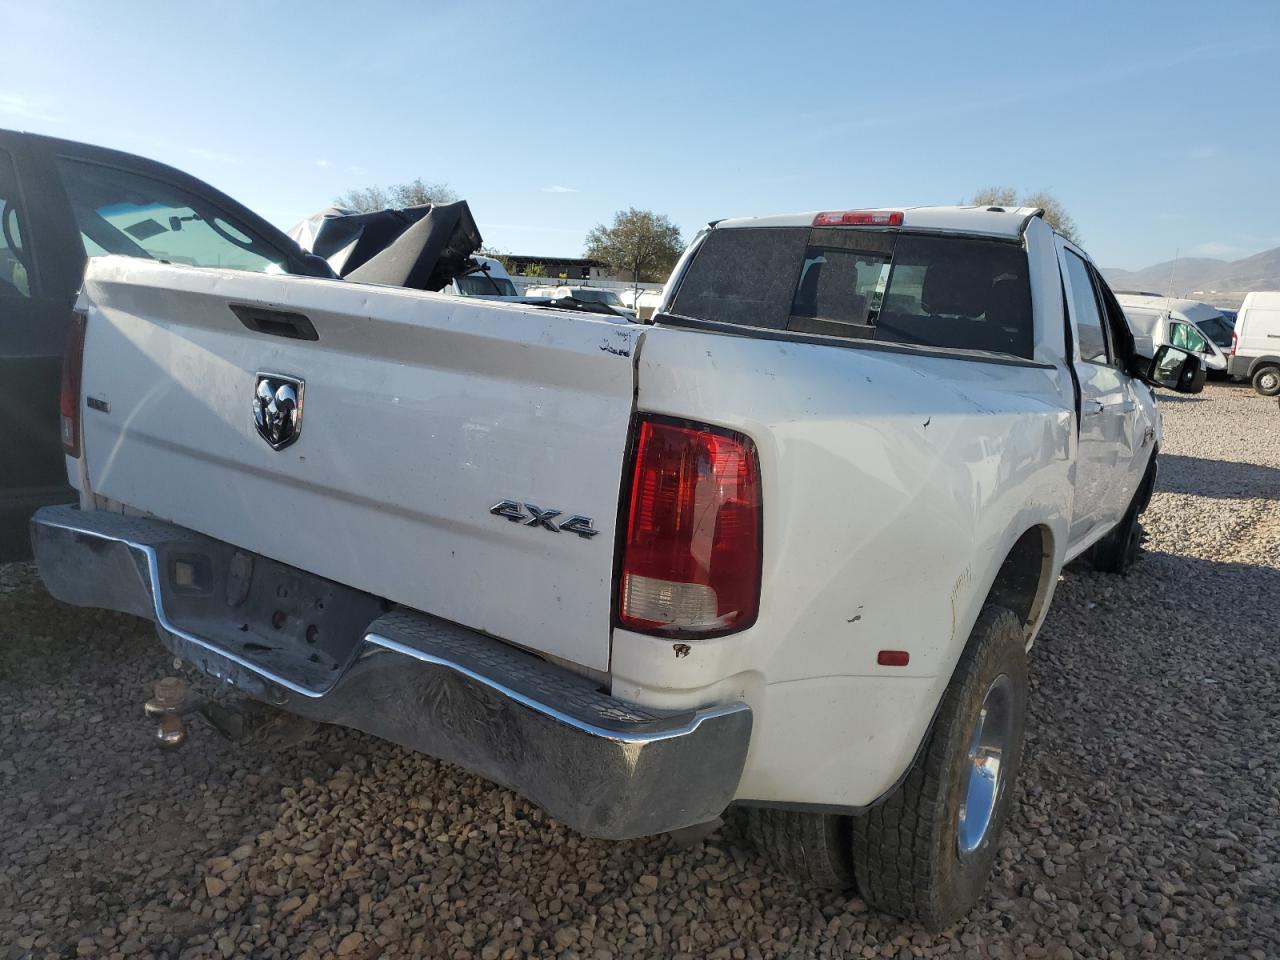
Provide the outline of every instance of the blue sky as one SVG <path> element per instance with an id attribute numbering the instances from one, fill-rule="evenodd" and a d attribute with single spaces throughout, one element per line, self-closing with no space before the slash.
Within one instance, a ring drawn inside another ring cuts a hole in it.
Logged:
<path id="1" fill-rule="evenodd" d="M 423 179 L 446 181 L 470 203 L 487 242 L 509 252 L 578 255 L 585 231 L 628 205 L 668 213 L 688 236 L 710 218 L 797 210 L 961 201 L 986 184 L 1051 190 L 1068 206 L 1093 257 L 1105 266 L 1136 268 L 1180 255 L 1235 258 L 1280 245 L 1280 9 L 1275 2 L 1049 4 L 865 3 L 381 3 L 120 3 L 0 1 L 6 40 L 0 63 L 0 125 L 113 146 L 168 162 L 209 181 L 285 228 L 351 187 Z"/>

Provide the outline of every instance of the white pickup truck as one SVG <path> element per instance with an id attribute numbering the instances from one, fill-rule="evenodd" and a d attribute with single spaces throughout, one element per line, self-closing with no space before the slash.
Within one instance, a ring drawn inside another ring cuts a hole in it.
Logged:
<path id="1" fill-rule="evenodd" d="M 149 617 L 174 655 L 247 695 L 315 720 L 347 725 L 459 764 L 523 794 L 571 827 L 597 837 L 626 838 L 704 826 L 737 803 L 761 852 L 809 882 L 857 890 L 874 907 L 939 928 L 965 912 L 985 886 L 1018 771 L 1028 688 L 1026 658 L 1064 563 L 1087 552 L 1098 567 L 1121 572 L 1134 555 L 1138 519 L 1154 483 L 1161 420 L 1146 381 L 1193 393 L 1204 382 L 1197 358 L 1166 345 L 1149 361 L 1134 357 L 1123 314 L 1088 258 L 1030 209 L 916 208 L 724 220 L 701 232 L 676 267 L 653 324 L 372 285 L 101 258 L 90 263 L 69 344 L 62 401 L 63 439 L 79 505 L 41 509 L 31 524 L 40 573 L 57 598 Z"/>

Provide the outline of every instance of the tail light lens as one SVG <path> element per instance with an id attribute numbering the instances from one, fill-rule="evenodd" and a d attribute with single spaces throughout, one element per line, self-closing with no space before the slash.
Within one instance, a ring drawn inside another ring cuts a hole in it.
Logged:
<path id="1" fill-rule="evenodd" d="M 1237 333 L 1233 331 L 1232 336 L 1231 355 L 1233 356 L 1237 355 L 1238 339 Z"/>
<path id="2" fill-rule="evenodd" d="M 87 318 L 84 313 L 74 310 L 69 321 L 63 360 L 60 395 L 60 427 L 62 444 L 65 452 L 70 456 L 79 458 L 81 453 L 80 438 L 80 403 L 83 353 Z"/>
<path id="3" fill-rule="evenodd" d="M 679 636 L 714 636 L 744 629 L 754 623 L 758 613 L 761 569 L 761 505 L 759 468 L 754 444 L 740 433 L 647 418 L 639 423 L 621 568 L 618 618 L 621 625 L 637 631 Z"/>

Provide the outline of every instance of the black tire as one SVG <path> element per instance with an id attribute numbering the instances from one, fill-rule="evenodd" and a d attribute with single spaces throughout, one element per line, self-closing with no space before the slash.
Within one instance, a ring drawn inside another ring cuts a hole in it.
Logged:
<path id="1" fill-rule="evenodd" d="M 1272 364 L 1267 364 L 1256 368 L 1251 377 L 1252 384 L 1256 392 L 1263 396 L 1271 397 L 1280 395 L 1280 366 Z"/>
<path id="2" fill-rule="evenodd" d="M 877 910 L 922 924 L 930 931 L 939 932 L 966 914 L 982 895 L 990 875 L 1002 831 L 1008 819 L 1021 758 L 1028 686 L 1023 625 L 1013 611 L 990 605 L 982 611 L 942 701 L 923 748 L 903 782 L 881 803 L 853 821 L 853 852 L 857 887 L 864 900 Z M 1009 725 L 988 828 L 972 850 L 961 857 L 959 818 L 971 768 L 970 747 L 988 691 L 998 687 L 1007 695 L 1004 708 Z"/>
<path id="3" fill-rule="evenodd" d="M 1140 517 L 1150 500 L 1156 478 L 1156 460 L 1154 455 L 1137 490 L 1121 521 L 1089 550 L 1088 559 L 1095 570 L 1125 576 L 1140 556 L 1143 536 Z"/>
<path id="4" fill-rule="evenodd" d="M 751 807 L 746 810 L 747 835 L 755 849 L 776 869 L 810 886 L 839 890 L 852 888 L 854 881 L 851 838 L 851 817 L 845 816 Z"/>

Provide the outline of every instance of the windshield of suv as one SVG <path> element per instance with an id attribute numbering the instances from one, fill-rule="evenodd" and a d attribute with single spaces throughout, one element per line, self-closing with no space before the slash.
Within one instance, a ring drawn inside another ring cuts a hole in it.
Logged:
<path id="1" fill-rule="evenodd" d="M 505 278 L 491 277 L 480 272 L 456 278 L 458 289 L 461 294 L 467 296 L 519 296 L 512 280 Z"/>
<path id="2" fill-rule="evenodd" d="M 1004 353 L 1030 358 L 1033 350 L 1033 326 L 1026 254 L 1019 243 L 965 237 L 842 228 L 762 227 L 712 230 L 696 254 L 678 289 L 671 312 L 682 316 L 742 325 L 853 339 L 869 339 L 922 346 Z"/>
<path id="3" fill-rule="evenodd" d="M 250 234 L 248 227 L 231 221 L 226 212 L 174 184 L 113 167 L 64 158 L 58 161 L 69 198 L 88 256 L 111 253 L 202 267 L 218 267 L 263 272 L 285 272 L 288 255 Z"/>
<path id="4" fill-rule="evenodd" d="M 1231 347 L 1234 325 L 1224 317 L 1218 316 L 1205 319 L 1197 322 L 1197 326 L 1215 344 L 1220 347 Z"/>

